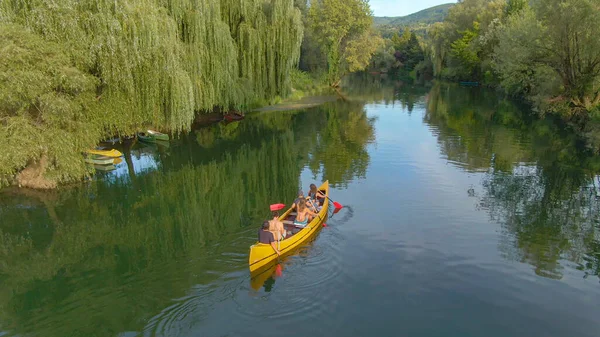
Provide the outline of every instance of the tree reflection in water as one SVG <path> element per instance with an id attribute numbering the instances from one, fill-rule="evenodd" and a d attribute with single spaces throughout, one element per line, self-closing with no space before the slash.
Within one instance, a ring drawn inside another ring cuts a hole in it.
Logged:
<path id="1" fill-rule="evenodd" d="M 493 220 L 498 222 L 506 232 L 500 245 L 504 257 L 532 264 L 537 275 L 558 279 L 562 278 L 563 260 L 572 262 L 587 275 L 600 275 L 600 227 L 600 208 L 596 181 L 600 167 L 600 160 L 581 147 L 581 142 L 562 125 L 550 119 L 532 120 L 521 114 L 522 108 L 504 99 L 498 99 L 493 92 L 474 89 L 467 89 L 445 84 L 436 84 L 429 92 L 424 120 L 436 129 L 440 148 L 449 161 L 468 171 L 484 173 L 482 184 L 483 193 L 480 197 L 479 208 L 488 212 Z"/>

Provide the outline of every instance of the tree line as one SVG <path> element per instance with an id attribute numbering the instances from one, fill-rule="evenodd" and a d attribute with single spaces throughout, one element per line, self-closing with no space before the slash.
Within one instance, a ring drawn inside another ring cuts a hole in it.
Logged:
<path id="1" fill-rule="evenodd" d="M 407 52 L 409 42 L 402 45 L 397 41 L 408 41 L 414 34 L 409 27 L 394 33 L 393 37 L 386 39 L 385 47 L 378 50 L 371 65 L 372 69 L 399 69 L 405 72 L 411 72 L 413 78 L 438 78 L 453 81 L 477 82 L 515 97 L 522 98 L 531 104 L 533 114 L 542 115 L 548 113 L 559 115 L 573 126 L 576 131 L 585 136 L 595 151 L 600 150 L 600 38 L 600 3 L 595 0 L 461 0 L 448 11 L 445 21 L 431 24 L 418 40 L 424 54 Z M 408 63 L 402 56 L 409 57 Z"/>
<path id="2" fill-rule="evenodd" d="M 600 105 L 600 38 L 600 3 L 592 0 L 549 0 L 545 1 L 507 0 L 463 0 L 450 10 L 447 18 L 443 23 L 434 25 L 430 30 L 432 61 L 437 65 L 436 72 L 443 77 L 479 80 L 486 84 L 501 87 L 508 93 L 527 97 L 542 111 L 557 111 L 584 118 Z"/>

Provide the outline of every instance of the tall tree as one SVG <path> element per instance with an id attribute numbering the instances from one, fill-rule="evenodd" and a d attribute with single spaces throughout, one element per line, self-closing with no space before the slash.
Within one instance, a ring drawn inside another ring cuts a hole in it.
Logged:
<path id="1" fill-rule="evenodd" d="M 369 59 L 375 51 L 381 40 L 373 35 L 370 30 L 372 25 L 372 16 L 368 0 L 319 0 L 311 2 L 309 12 L 309 25 L 327 56 L 328 74 L 329 83 L 333 86 L 337 86 L 344 75 L 349 72 L 364 69 L 368 64 Z"/>
<path id="2" fill-rule="evenodd" d="M 510 17 L 499 33 L 499 44 L 495 52 L 497 68 L 503 79 L 503 85 L 514 92 L 528 94 L 532 91 L 547 97 L 540 103 L 563 102 L 569 105 L 569 117 L 586 117 L 589 111 L 600 104 L 600 30 L 600 4 L 595 0 L 548 0 L 536 2 L 532 9 L 525 8 L 517 14 Z"/>

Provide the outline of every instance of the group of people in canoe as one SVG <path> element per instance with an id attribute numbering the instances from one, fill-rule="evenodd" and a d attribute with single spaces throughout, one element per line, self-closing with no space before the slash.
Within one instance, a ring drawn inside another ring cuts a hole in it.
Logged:
<path id="1" fill-rule="evenodd" d="M 311 184 L 308 195 L 305 197 L 302 190 L 299 191 L 298 196 L 294 201 L 291 207 L 296 212 L 296 216 L 293 222 L 293 228 L 303 229 L 313 218 L 317 217 L 323 201 L 326 196 L 318 190 L 315 184 Z M 292 230 L 287 230 L 282 222 L 279 218 L 280 216 L 279 211 L 283 209 L 286 205 L 280 204 L 271 205 L 272 219 L 264 221 L 261 229 L 259 230 L 258 241 L 265 244 L 270 244 L 278 255 L 281 254 L 276 243 L 293 234 Z"/>

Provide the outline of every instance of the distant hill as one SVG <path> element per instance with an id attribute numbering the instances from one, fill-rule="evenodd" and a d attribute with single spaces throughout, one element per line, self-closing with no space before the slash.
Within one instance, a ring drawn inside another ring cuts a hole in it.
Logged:
<path id="1" fill-rule="evenodd" d="M 449 10 L 455 3 L 448 3 L 428 8 L 406 16 L 398 17 L 374 17 L 374 26 L 381 26 L 386 25 L 393 26 L 410 26 L 422 24 L 423 25 L 427 25 L 443 21 Z"/>

